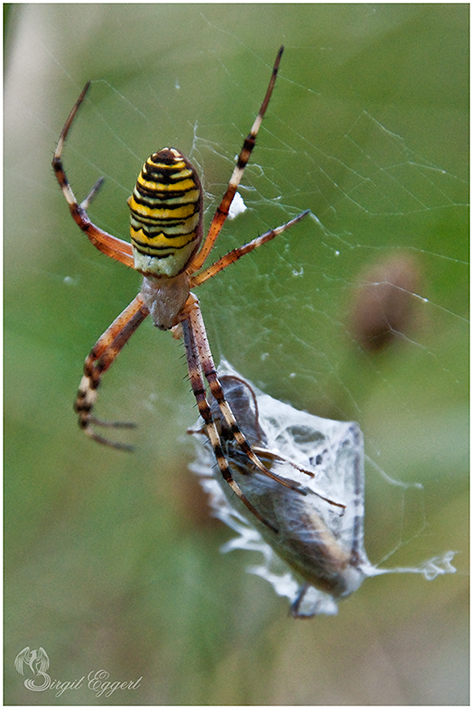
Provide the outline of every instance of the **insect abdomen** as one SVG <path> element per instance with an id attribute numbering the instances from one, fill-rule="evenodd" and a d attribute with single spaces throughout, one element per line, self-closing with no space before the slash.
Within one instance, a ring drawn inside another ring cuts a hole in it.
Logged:
<path id="1" fill-rule="evenodd" d="M 146 275 L 172 277 L 183 271 L 198 247 L 202 237 L 202 191 L 199 177 L 191 164 L 180 152 L 173 148 L 166 148 L 151 155 L 143 166 L 132 195 L 128 201 L 131 212 L 131 238 L 135 268 Z"/>

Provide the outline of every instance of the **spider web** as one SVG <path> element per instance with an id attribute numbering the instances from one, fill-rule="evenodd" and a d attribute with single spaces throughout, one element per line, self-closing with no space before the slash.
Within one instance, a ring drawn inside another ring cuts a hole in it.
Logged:
<path id="1" fill-rule="evenodd" d="M 396 551 L 403 563 L 452 546 L 453 527 L 435 526 L 448 498 L 449 479 L 457 482 L 466 465 L 466 410 L 468 321 L 467 302 L 468 259 L 466 166 L 447 140 L 438 142 L 419 126 L 423 115 L 413 112 L 412 125 L 394 108 L 365 100 L 340 103 L 314 68 L 312 50 L 287 44 L 276 89 L 239 192 L 247 209 L 225 226 L 215 250 L 215 257 L 310 208 L 307 220 L 198 290 L 215 361 L 225 356 L 237 370 L 271 396 L 318 415 L 341 420 L 357 420 L 363 429 L 368 459 L 366 540 L 369 554 L 377 563 Z M 105 185 L 90 211 L 93 220 L 116 235 L 127 239 L 128 210 L 125 202 L 143 160 L 152 151 L 168 143 L 184 151 L 198 166 L 206 194 L 205 217 L 207 226 L 233 169 L 234 159 L 263 98 L 275 52 L 252 48 L 240 31 L 226 29 L 200 12 L 196 18 L 203 48 L 208 35 L 215 39 L 210 49 L 159 52 L 159 73 L 134 41 L 134 26 L 121 46 L 132 77 L 117 76 L 98 45 L 94 46 L 97 70 L 88 68 L 83 50 L 92 19 L 77 28 L 70 54 L 80 58 L 78 70 L 47 28 L 51 18 L 34 8 L 18 36 L 19 47 L 32 42 L 26 58 L 36 57 L 54 103 L 54 112 L 28 77 L 21 91 L 10 88 L 27 74 L 21 56 L 8 79 L 10 115 L 19 114 L 10 136 L 18 156 L 22 137 L 33 127 L 51 150 L 65 115 L 81 89 L 82 74 L 93 77 L 92 90 L 72 130 L 65 154 L 66 168 L 77 194 L 82 198 L 99 175 L 105 175 Z M 17 238 L 6 247 L 13 278 L 22 272 L 22 255 L 28 250 L 32 273 L 48 289 L 53 283 L 64 303 L 69 296 L 77 303 L 80 335 L 71 334 L 74 359 L 80 363 L 90 343 L 136 292 L 134 273 L 123 274 L 77 238 L 43 159 L 23 176 L 25 189 L 35 194 L 35 220 L 26 226 L 15 211 Z M 141 427 L 156 431 L 163 418 L 172 418 L 174 442 L 193 420 L 192 400 L 163 385 L 163 375 L 141 361 L 138 373 L 132 367 L 141 358 L 123 353 L 129 376 L 111 373 L 106 388 L 118 409 L 131 399 Z M 379 351 L 365 347 L 363 325 L 357 324 L 352 305 L 360 299 L 365 322 L 370 313 L 369 287 L 363 302 L 363 286 L 391 283 L 391 294 L 403 293 L 403 317 L 392 341 Z M 146 351 L 160 348 L 165 373 L 176 359 L 175 344 L 163 336 Z M 111 317 L 90 312 L 90 292 L 105 293 L 101 299 Z M 41 254 L 52 252 L 50 235 L 42 228 L 54 208 L 54 254 L 51 266 Z M 117 11 L 110 24 L 121 37 L 127 19 Z M 156 335 L 148 330 L 137 335 L 137 349 Z M 15 175 L 17 161 L 7 163 L 7 181 Z M 32 40 L 32 29 L 39 18 L 41 27 Z M 33 317 L 33 336 L 40 330 Z M 28 90 L 34 100 L 23 102 Z M 198 74 L 205 65 L 205 80 Z M 57 77 L 59 91 L 52 90 Z"/>
<path id="2" fill-rule="evenodd" d="M 381 491 L 378 507 L 389 507 L 393 499 L 399 515 L 390 536 L 383 528 L 384 547 L 379 564 L 427 533 L 428 523 L 424 484 L 430 478 L 409 474 L 427 457 L 445 460 L 445 469 L 450 470 L 458 434 L 467 438 L 467 418 L 462 423 L 451 407 L 452 418 L 437 444 L 425 429 L 433 431 L 440 421 L 423 407 L 419 414 L 411 377 L 390 377 L 384 355 L 363 347 L 363 333 L 353 332 L 351 300 L 365 287 L 387 284 L 408 303 L 409 315 L 398 331 L 388 323 L 401 370 L 427 368 L 440 390 L 464 391 L 467 379 L 466 367 L 458 369 L 458 360 L 445 345 L 448 331 L 468 333 L 467 295 L 450 298 L 448 291 L 438 292 L 434 274 L 443 279 L 448 271 L 462 281 L 468 274 L 467 243 L 444 227 L 450 221 L 462 220 L 468 201 L 466 182 L 415 152 L 402 136 L 390 130 L 365 109 L 336 138 L 334 152 L 326 152 L 291 125 L 280 123 L 268 133 L 276 148 L 258 147 L 240 190 L 246 212 L 227 228 L 242 235 L 227 238 L 232 248 L 248 238 L 244 221 L 259 233 L 294 216 L 302 206 L 313 210 L 304 236 L 286 233 L 267 274 L 256 258 L 230 285 L 224 277 L 214 284 L 207 313 L 205 309 L 205 295 L 201 295 L 206 321 L 213 330 L 214 356 L 225 356 L 230 348 L 237 353 L 232 362 L 244 363 L 259 386 L 281 398 L 307 410 L 314 410 L 332 418 L 364 420 L 367 405 L 376 419 L 379 413 L 372 409 L 383 397 L 390 417 L 371 422 L 377 434 L 385 421 L 382 444 L 370 430 L 365 431 L 368 470 L 374 471 L 393 489 Z M 206 137 L 206 126 L 196 124 L 191 156 L 204 167 L 209 154 L 228 166 L 227 173 L 233 164 L 232 152 Z M 393 422 L 400 415 L 415 431 L 407 446 L 406 457 L 400 466 L 387 460 L 385 448 L 394 449 L 405 436 Z M 360 389 L 356 372 L 348 371 L 347 357 L 356 358 L 356 366 L 364 370 L 365 384 L 377 391 L 371 403 Z M 212 214 L 222 186 L 206 183 Z M 444 333 L 440 338 L 432 338 L 432 328 Z M 285 166 L 275 169 L 275 157 Z M 414 452 L 420 439 L 425 447 Z M 369 318 L 369 302 L 364 317 Z"/>

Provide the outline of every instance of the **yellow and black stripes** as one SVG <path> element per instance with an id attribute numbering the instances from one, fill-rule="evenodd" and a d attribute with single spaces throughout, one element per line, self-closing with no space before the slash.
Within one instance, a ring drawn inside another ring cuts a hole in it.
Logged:
<path id="1" fill-rule="evenodd" d="M 132 195 L 127 202 L 131 211 L 131 238 L 135 268 L 149 277 L 158 276 L 173 277 L 183 271 L 198 247 L 202 237 L 202 191 L 199 177 L 191 164 L 180 152 L 173 148 L 166 148 L 151 155 L 143 166 Z"/>

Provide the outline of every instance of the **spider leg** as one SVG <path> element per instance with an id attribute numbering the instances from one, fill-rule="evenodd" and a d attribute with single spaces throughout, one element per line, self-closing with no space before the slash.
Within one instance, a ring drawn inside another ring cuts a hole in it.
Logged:
<path id="1" fill-rule="evenodd" d="M 273 67 L 272 74 L 264 99 L 250 132 L 245 139 L 226 191 L 214 216 L 206 238 L 200 250 L 194 257 L 187 271 L 190 275 L 201 268 L 210 252 L 227 217 L 230 207 L 255 144 L 256 138 L 272 94 L 280 62 L 284 47 L 282 45 L 279 50 Z"/>
<path id="2" fill-rule="evenodd" d="M 302 467 L 290 460 L 278 454 L 273 452 L 269 449 L 253 445 L 252 443 L 252 449 L 260 459 L 267 459 L 270 466 L 275 462 L 292 466 L 296 470 L 312 478 L 315 477 L 315 473 Z M 345 504 L 336 502 L 330 498 L 326 497 L 312 489 L 309 489 L 309 493 L 315 495 L 333 506 L 338 507 L 344 510 L 347 508 Z"/>
<path id="3" fill-rule="evenodd" d="M 233 412 L 238 411 L 238 420 L 241 424 L 243 420 L 245 433 L 252 450 L 268 469 L 272 471 L 274 463 L 291 466 L 299 472 L 304 474 L 311 478 L 315 478 L 315 473 L 306 469 L 273 451 L 267 447 L 267 440 L 264 432 L 260 425 L 259 418 L 258 401 L 255 393 L 248 382 L 237 376 L 224 374 L 219 380 L 231 409 L 233 405 Z M 231 432 L 227 427 L 226 422 L 222 417 L 221 412 L 211 408 L 214 420 L 222 443 L 231 443 L 235 451 L 235 440 Z M 330 504 L 345 510 L 346 504 L 336 502 L 324 496 L 312 489 L 308 489 L 308 493 L 313 494 Z M 231 389 L 228 381 L 238 382 L 239 396 Z M 253 410 L 242 402 L 250 400 L 248 394 L 240 394 L 246 389 L 251 397 Z M 195 433 L 194 428 L 187 433 Z M 205 429 L 200 431 L 205 434 Z M 241 398 L 240 404 L 237 401 Z"/>
<path id="4" fill-rule="evenodd" d="M 194 288 L 214 276 L 220 271 L 233 263 L 246 254 L 265 243 L 271 240 L 288 229 L 309 214 L 311 210 L 306 210 L 286 223 L 274 229 L 272 229 L 242 246 L 234 249 L 225 255 L 203 271 L 190 278 L 190 288 Z"/>
<path id="5" fill-rule="evenodd" d="M 306 490 L 300 487 L 298 482 L 291 481 L 274 473 L 263 464 L 254 452 L 239 427 L 237 422 L 225 397 L 217 375 L 206 333 L 205 328 L 198 301 L 195 295 L 191 293 L 183 311 L 185 318 L 181 323 L 188 322 L 197 352 L 199 367 L 202 371 L 209 385 L 211 392 L 217 403 L 233 437 L 243 452 L 259 470 L 272 479 L 293 490 L 303 495 L 307 494 Z"/>
<path id="6" fill-rule="evenodd" d="M 102 183 L 103 178 L 98 179 L 88 197 L 79 205 L 67 178 L 62 161 L 62 152 L 70 128 L 77 112 L 84 99 L 90 85 L 89 81 L 85 86 L 69 115 L 67 120 L 61 132 L 52 162 L 52 166 L 64 197 L 68 203 L 71 214 L 74 220 L 87 235 L 92 244 L 99 250 L 114 259 L 130 267 L 134 265 L 132 254 L 132 249 L 130 244 L 107 233 L 92 223 L 87 214 L 87 208 Z"/>
<path id="7" fill-rule="evenodd" d="M 233 491 L 241 500 L 253 515 L 277 534 L 277 529 L 266 520 L 250 502 L 243 493 L 233 477 L 222 449 L 220 438 L 212 416 L 211 410 L 206 398 L 205 388 L 201 373 L 199 353 L 191 323 L 189 318 L 184 318 L 181 323 L 188 365 L 189 375 L 193 393 L 196 399 L 199 411 L 204 423 L 218 466 L 223 477 Z"/>
<path id="8" fill-rule="evenodd" d="M 92 428 L 92 424 L 107 427 L 133 427 L 134 423 L 114 422 L 104 422 L 95 418 L 91 413 L 97 397 L 97 390 L 103 374 L 111 365 L 126 343 L 150 312 L 144 304 L 142 296 L 138 295 L 116 319 L 98 340 L 85 360 L 84 369 L 84 374 L 80 383 L 74 409 L 79 416 L 79 426 L 89 437 L 102 444 L 119 449 L 132 450 L 132 446 L 111 441 L 97 434 Z"/>

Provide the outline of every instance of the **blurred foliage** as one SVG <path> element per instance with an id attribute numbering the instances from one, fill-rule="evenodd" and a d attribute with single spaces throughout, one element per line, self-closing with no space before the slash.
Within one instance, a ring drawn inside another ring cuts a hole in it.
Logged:
<path id="1" fill-rule="evenodd" d="M 467 702 L 468 386 L 468 4 L 291 5 L 32 4 L 11 6 L 6 35 L 5 162 L 5 624 L 6 704 L 463 704 Z M 278 45 L 286 45 L 279 80 L 241 193 L 251 209 L 225 228 L 216 250 L 219 255 L 308 207 L 324 227 L 310 219 L 198 290 L 216 361 L 221 355 L 268 393 L 317 414 L 360 421 L 370 458 L 392 478 L 424 484 L 424 495 L 413 495 L 386 483 L 373 466 L 367 469 L 366 547 L 374 564 L 403 540 L 416 536 L 388 564 L 414 564 L 449 549 L 457 550 L 458 573 L 428 583 L 420 577 L 392 575 L 369 580 L 333 617 L 298 623 L 287 617 L 287 606 L 264 581 L 243 572 L 252 559 L 218 552 L 231 533 L 208 517 L 205 500 L 187 467 L 192 453 L 184 433 L 197 416 L 187 380 L 182 344 L 144 324 L 105 379 L 97 413 L 104 418 L 134 420 L 140 428 L 129 433 L 138 450 L 132 456 L 96 446 L 79 434 L 71 409 L 84 358 L 94 341 L 137 292 L 137 275 L 99 255 L 74 225 L 49 167 L 59 130 L 86 80 L 92 79 L 91 93 L 75 123 L 64 155 L 67 173 L 80 199 L 102 173 L 107 178 L 90 214 L 103 228 L 127 239 L 127 199 L 144 158 L 167 143 L 190 155 L 204 175 L 207 222 L 230 175 L 233 160 L 261 102 Z M 398 254 L 414 257 L 420 291 L 412 296 L 415 309 L 403 340 L 373 354 L 357 345 L 349 326 L 349 312 L 361 276 L 369 267 Z M 46 649 L 52 678 L 68 682 L 104 668 L 118 682 L 143 678 L 139 688 L 98 699 L 87 687 L 55 693 L 27 691 L 13 659 L 25 647 Z"/>

